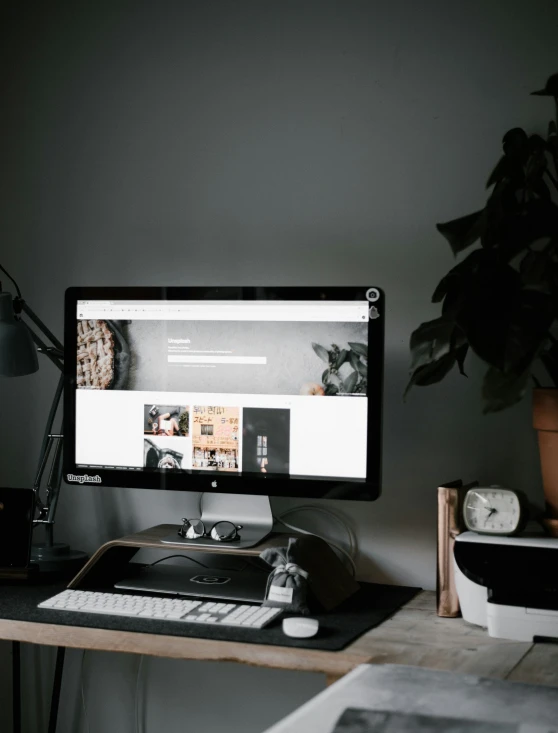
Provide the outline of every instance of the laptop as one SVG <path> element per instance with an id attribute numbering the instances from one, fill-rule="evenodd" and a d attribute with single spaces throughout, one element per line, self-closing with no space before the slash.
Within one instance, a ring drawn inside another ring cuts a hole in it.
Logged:
<path id="1" fill-rule="evenodd" d="M 23 569 L 29 567 L 35 500 L 35 492 L 30 489 L 0 488 L 0 569 Z"/>
<path id="2" fill-rule="evenodd" d="M 265 598 L 268 572 L 224 571 L 212 569 L 203 570 L 199 568 L 183 567 L 174 565 L 165 567 L 156 566 L 144 568 L 136 577 L 126 578 L 116 583 L 114 587 L 118 589 L 186 596 L 210 598 L 220 601 L 236 601 L 262 603 Z"/>

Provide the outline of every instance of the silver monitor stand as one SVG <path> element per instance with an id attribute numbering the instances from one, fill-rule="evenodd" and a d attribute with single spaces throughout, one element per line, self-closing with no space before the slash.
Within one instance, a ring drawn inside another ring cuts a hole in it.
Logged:
<path id="1" fill-rule="evenodd" d="M 203 495 L 201 503 L 201 512 L 199 517 L 188 517 L 188 519 L 202 519 L 208 534 L 215 523 L 222 521 L 229 521 L 242 527 L 239 531 L 240 539 L 228 543 L 216 541 L 207 536 L 193 540 L 180 537 L 177 532 L 162 539 L 163 543 L 178 544 L 188 547 L 198 547 L 229 548 L 240 549 L 252 547 L 258 544 L 271 532 L 273 525 L 273 517 L 269 497 L 265 496 L 230 494 L 208 493 Z"/>

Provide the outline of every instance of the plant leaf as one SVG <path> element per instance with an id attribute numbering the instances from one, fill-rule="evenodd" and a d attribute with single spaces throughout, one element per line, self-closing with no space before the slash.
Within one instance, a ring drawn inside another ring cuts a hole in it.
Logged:
<path id="1" fill-rule="evenodd" d="M 528 137 L 526 133 L 522 128 L 517 127 L 511 129 L 506 132 L 502 140 L 504 153 L 508 157 L 524 162 L 527 158 L 529 152 Z"/>
<path id="2" fill-rule="evenodd" d="M 503 264 L 496 259 L 490 259 L 482 263 L 463 289 L 461 300 L 456 308 L 455 321 L 462 331 L 474 352 L 487 363 L 500 369 L 504 369 L 508 327 L 511 317 L 511 312 L 521 292 L 521 280 L 519 274 L 507 264 Z"/>
<path id="3" fill-rule="evenodd" d="M 487 189 L 496 184 L 499 184 L 505 181 L 513 182 L 516 185 L 521 185 L 524 179 L 524 175 L 523 168 L 524 158 L 515 157 L 509 154 L 505 154 L 500 159 L 493 170 L 486 184 Z M 525 156 L 529 153 L 526 147 L 525 152 Z"/>
<path id="4" fill-rule="evenodd" d="M 534 242 L 541 239 L 558 236 L 558 206 L 548 199 L 537 199 L 528 202 L 517 214 L 505 217 L 501 232 L 501 251 L 509 262 Z"/>
<path id="5" fill-rule="evenodd" d="M 322 375 L 322 383 L 325 384 L 326 384 L 329 376 L 329 369 L 325 369 Z"/>
<path id="6" fill-rule="evenodd" d="M 358 362 L 357 367 L 358 372 L 361 376 L 366 377 L 367 377 L 367 365 L 362 362 Z"/>
<path id="7" fill-rule="evenodd" d="M 451 338 L 455 325 L 455 321 L 443 316 L 442 317 L 423 323 L 412 333 L 410 341 L 410 348 L 412 357 L 411 364 L 411 370 L 415 370 L 424 365 L 439 359 L 450 351 L 451 347 Z"/>
<path id="8" fill-rule="evenodd" d="M 336 362 L 335 367 L 338 370 L 348 358 L 349 352 L 348 350 L 342 349 L 340 352 Z"/>
<path id="9" fill-rule="evenodd" d="M 344 392 L 349 393 L 349 394 L 354 392 L 358 381 L 358 375 L 356 372 L 352 372 L 343 382 L 343 388 Z"/>
<path id="10" fill-rule="evenodd" d="M 551 120 L 548 127 L 547 146 L 554 156 L 558 153 L 558 129 L 555 121 Z"/>
<path id="11" fill-rule="evenodd" d="M 466 377 L 468 376 L 464 369 L 464 363 L 470 346 L 466 343 L 456 349 L 455 354 L 460 374 Z"/>
<path id="12" fill-rule="evenodd" d="M 532 361 L 541 344 L 546 338 L 554 317 L 554 309 L 551 297 L 546 293 L 532 289 L 522 289 L 519 275 L 509 267 L 509 272 L 496 270 L 483 281 L 479 281 L 466 306 L 462 310 L 457 320 L 474 352 L 491 366 L 501 371 L 519 373 Z"/>
<path id="13" fill-rule="evenodd" d="M 420 386 L 427 386 L 441 381 L 452 369 L 456 362 L 456 357 L 454 353 L 448 353 L 440 359 L 421 366 L 412 373 L 404 394 L 404 399 L 413 385 Z"/>
<path id="14" fill-rule="evenodd" d="M 445 237 L 455 255 L 466 249 L 475 243 L 480 237 L 483 230 L 485 218 L 484 209 L 471 214 L 445 223 L 440 223 L 436 225 L 437 230 Z"/>
<path id="15" fill-rule="evenodd" d="M 312 347 L 315 352 L 319 357 L 321 359 L 329 365 L 329 354 L 327 350 L 322 346 L 318 344 L 312 342 Z"/>
<path id="16" fill-rule="evenodd" d="M 353 369 L 358 370 L 358 364 L 360 360 L 358 355 L 355 352 L 351 351 L 349 353 L 349 357 L 351 365 L 352 365 Z"/>
<path id="17" fill-rule="evenodd" d="M 530 153 L 535 153 L 547 150 L 547 144 L 543 137 L 537 134 L 533 134 L 529 136 L 528 144 Z"/>
<path id="18" fill-rule="evenodd" d="M 325 388 L 325 394 L 326 396 L 330 396 L 338 394 L 338 387 L 332 384 L 328 384 Z"/>
<path id="19" fill-rule="evenodd" d="M 528 251 L 520 264 L 520 272 L 522 279 L 526 286 L 543 291 L 547 291 L 556 266 L 549 255 L 543 251 Z"/>
<path id="20" fill-rule="evenodd" d="M 349 342 L 348 344 L 351 349 L 355 353 L 360 356 L 367 357 L 368 355 L 368 349 L 366 345 L 361 343 L 355 342 Z"/>
<path id="21" fill-rule="evenodd" d="M 545 96 L 549 96 L 558 97 L 558 74 L 554 74 L 549 77 L 547 81 L 544 89 L 536 91 L 531 93 L 532 95 Z"/>
<path id="22" fill-rule="evenodd" d="M 477 249 L 472 252 L 461 262 L 450 270 L 445 277 L 441 280 L 436 288 L 432 297 L 432 302 L 436 303 L 441 301 L 451 292 L 455 293 L 455 289 L 460 289 L 464 281 L 469 279 L 477 270 L 483 261 L 492 257 L 491 253 L 483 249 Z M 445 307 L 445 310 L 449 309 Z"/>
<path id="23" fill-rule="evenodd" d="M 329 378 L 329 383 L 338 387 L 341 386 L 342 382 L 341 378 L 336 374 L 332 373 Z"/>
<path id="24" fill-rule="evenodd" d="M 532 189 L 536 186 L 537 182 L 541 180 L 547 168 L 546 147 L 545 141 L 538 135 L 532 135 L 529 140 L 529 144 L 531 149 L 531 153 L 526 166 L 526 184 L 528 189 Z"/>
<path id="25" fill-rule="evenodd" d="M 519 373 L 510 372 L 506 373 L 493 367 L 489 368 L 484 378 L 482 390 L 483 403 L 483 413 L 486 414 L 500 411 L 515 404 L 521 400 L 525 394 L 528 384 L 531 371 L 531 362 L 529 366 L 523 371 Z"/>
<path id="26" fill-rule="evenodd" d="M 487 189 L 496 183 L 500 182 L 503 179 L 509 175 L 509 158 L 504 155 L 500 159 L 492 171 L 487 181 L 486 186 Z"/>
<path id="27" fill-rule="evenodd" d="M 481 245 L 485 248 L 493 248 L 505 240 L 505 225 L 507 218 L 519 211 L 518 197 L 518 190 L 523 190 L 525 177 L 523 166 L 510 158 L 510 174 L 496 184 L 487 201 L 485 209 L 485 219 L 481 236 Z"/>
<path id="28" fill-rule="evenodd" d="M 547 200 L 551 200 L 551 193 L 549 188 L 545 180 L 541 178 L 541 179 L 532 182 L 530 186 L 532 191 L 540 198 Z"/>
<path id="29" fill-rule="evenodd" d="M 548 332 L 554 319 L 554 315 L 551 298 L 545 293 L 534 290 L 524 290 L 517 302 L 512 305 L 507 334 L 507 340 L 504 358 L 504 371 L 515 371 L 522 370 L 533 360 L 541 345 L 547 338 Z"/>

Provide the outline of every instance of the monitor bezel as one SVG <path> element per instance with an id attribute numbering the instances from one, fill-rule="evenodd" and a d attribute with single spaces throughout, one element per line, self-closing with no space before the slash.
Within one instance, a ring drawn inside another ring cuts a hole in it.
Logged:
<path id="1" fill-rule="evenodd" d="M 159 469 L 137 471 L 121 469 L 94 469 L 101 480 L 78 482 L 103 486 L 159 490 L 265 495 L 284 497 L 342 499 L 364 501 L 374 501 L 381 495 L 385 299 L 383 291 L 377 286 L 355 287 L 161 287 L 132 287 L 72 287 L 67 289 L 65 296 L 65 320 L 64 461 L 64 473 L 67 483 L 77 483 L 68 477 L 82 477 L 84 469 L 76 466 L 75 458 L 76 428 L 75 422 L 76 398 L 77 301 L 82 300 L 241 300 L 358 301 L 369 300 L 367 293 L 372 288 L 377 291 L 374 301 L 369 304 L 377 309 L 377 317 L 368 321 L 368 348 L 377 358 L 369 359 L 367 387 L 368 409 L 367 478 L 362 480 L 322 477 L 302 477 L 282 474 L 188 470 L 172 473 Z"/>

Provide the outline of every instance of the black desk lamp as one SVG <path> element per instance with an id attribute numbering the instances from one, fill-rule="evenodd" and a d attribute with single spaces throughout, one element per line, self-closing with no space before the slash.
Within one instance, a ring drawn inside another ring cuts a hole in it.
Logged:
<path id="1" fill-rule="evenodd" d="M 50 572 L 74 574 L 88 557 L 84 553 L 71 550 L 68 545 L 54 542 L 54 520 L 59 496 L 62 477 L 62 433 L 53 433 L 53 427 L 64 386 L 63 363 L 63 345 L 36 315 L 23 299 L 17 283 L 1 265 L 0 270 L 11 280 L 18 294 L 14 297 L 9 293 L 0 291 L 0 376 L 17 377 L 35 373 L 39 367 L 37 351 L 49 358 L 61 373 L 49 413 L 42 442 L 37 470 L 33 487 L 36 499 L 36 516 L 34 526 L 44 525 L 46 534 L 46 542 L 32 545 L 32 561 L 37 563 L 41 572 Z M 46 486 L 46 496 L 44 502 L 40 496 L 42 480 L 49 461 L 51 457 Z M 24 314 L 31 321 L 31 325 L 22 319 Z M 42 337 L 47 338 L 51 345 L 46 344 Z M 40 337 L 33 326 L 42 333 Z"/>

